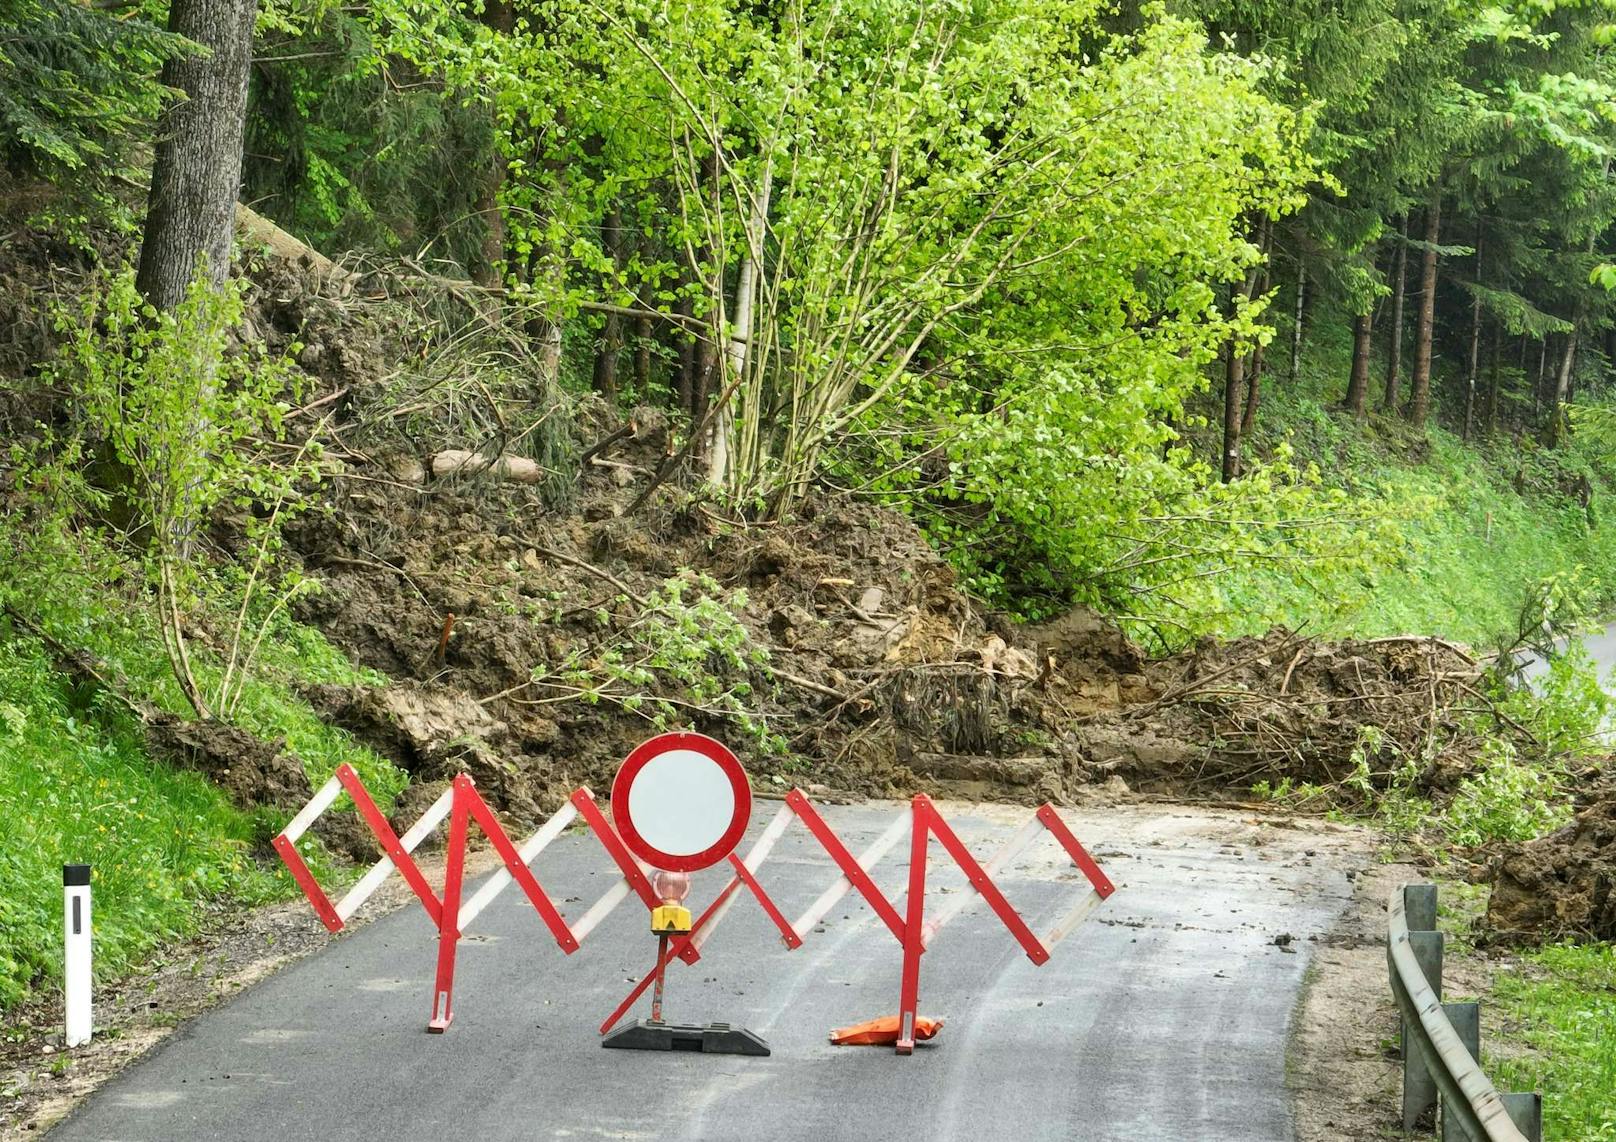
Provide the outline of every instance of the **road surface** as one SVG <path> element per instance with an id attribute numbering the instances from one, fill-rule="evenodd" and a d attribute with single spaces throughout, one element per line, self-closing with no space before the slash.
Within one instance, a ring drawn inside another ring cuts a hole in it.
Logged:
<path id="1" fill-rule="evenodd" d="M 739 903 L 695 967 L 673 966 L 668 988 L 669 1019 L 746 1025 L 771 1041 L 769 1059 L 601 1050 L 595 1029 L 653 958 L 643 910 L 625 903 L 571 958 L 562 956 L 514 886 L 482 915 L 461 948 L 454 1024 L 444 1037 L 425 1034 L 435 942 L 419 906 L 385 916 L 194 1021 L 102 1089 L 49 1135 L 53 1141 L 200 1142 L 587 1138 L 736 1140 L 865 1138 L 898 1132 L 933 1142 L 982 1139 L 1187 1140 L 1191 1142 L 1275 1142 L 1293 1137 L 1285 1075 L 1287 1026 L 1315 940 L 1346 907 L 1362 841 L 1331 824 L 1263 823 L 1241 813 L 1140 806 L 1070 812 L 1066 818 L 1120 886 L 1116 896 L 1036 969 L 980 901 L 943 932 L 922 960 L 921 1013 L 948 1020 L 938 1038 L 904 1059 L 885 1048 L 830 1047 L 826 1031 L 897 1009 L 898 944 L 853 894 L 800 949 L 787 953 L 750 897 Z M 1080 889 L 1076 874 L 1052 846 L 1040 841 L 1000 883 L 1036 930 L 1046 930 Z M 569 834 L 536 862 L 538 877 L 573 916 L 612 881 L 606 854 L 589 838 Z M 832 864 L 797 824 L 761 872 L 788 916 L 795 916 L 836 877 Z M 1030 811 L 1000 806 L 943 806 L 967 844 L 984 858 Z M 898 812 L 897 805 L 830 807 L 826 816 L 856 852 Z M 906 881 L 904 844 L 875 873 L 891 895 Z M 930 886 L 959 888 L 961 880 L 934 849 Z M 717 888 L 717 873 L 697 873 L 693 900 Z"/>

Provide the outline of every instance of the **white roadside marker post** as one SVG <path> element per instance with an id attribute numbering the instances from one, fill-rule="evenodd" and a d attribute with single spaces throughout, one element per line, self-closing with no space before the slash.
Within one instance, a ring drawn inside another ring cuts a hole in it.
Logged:
<path id="1" fill-rule="evenodd" d="M 91 971 L 91 867 L 86 864 L 63 865 L 65 944 L 65 1021 L 66 1045 L 71 1048 L 89 1043 L 92 1034 Z"/>

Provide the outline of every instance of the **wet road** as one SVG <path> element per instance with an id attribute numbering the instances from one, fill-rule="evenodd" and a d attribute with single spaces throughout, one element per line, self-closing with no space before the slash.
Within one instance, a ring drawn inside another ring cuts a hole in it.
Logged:
<path id="1" fill-rule="evenodd" d="M 515 888 L 481 915 L 461 949 L 454 1024 L 446 1036 L 425 1035 L 435 943 L 424 913 L 415 906 L 377 920 L 184 1027 L 146 1059 L 108 1084 L 51 1134 L 52 1142 L 236 1140 L 647 1139 L 848 1139 L 895 1133 L 927 1139 L 1047 1139 L 1277 1142 L 1294 1137 L 1284 1075 L 1287 1028 L 1312 947 L 1350 901 L 1346 869 L 1362 861 L 1362 842 L 1349 831 L 1315 821 L 1303 829 L 1241 815 L 1152 805 L 1064 814 L 1120 890 L 1040 968 L 1033 965 L 980 901 L 954 922 L 923 957 L 921 1013 L 948 1020 L 938 1039 L 904 1059 L 885 1048 L 830 1047 L 827 1030 L 897 1010 L 899 946 L 855 894 L 844 899 L 801 949 L 787 953 L 750 897 L 738 904 L 694 968 L 674 965 L 668 991 L 669 1019 L 743 1024 L 771 1041 L 769 1059 L 601 1050 L 595 1029 L 653 957 L 643 911 L 625 904 L 572 957 L 563 957 Z M 1047 930 L 1082 886 L 1052 842 L 1040 841 L 999 882 L 1036 930 Z M 573 916 L 612 881 L 608 858 L 591 839 L 567 835 L 534 866 L 551 894 Z M 788 916 L 795 916 L 835 878 L 834 866 L 798 825 L 788 833 L 760 874 Z M 943 805 L 964 840 L 983 858 L 1030 813 L 1011 807 Z M 826 816 L 856 852 L 900 810 L 887 804 L 827 808 Z M 900 845 L 874 875 L 891 896 L 905 882 L 906 845 Z M 933 850 L 931 889 L 960 888 L 963 879 Z M 698 873 L 694 897 L 716 890 L 719 876 Z"/>

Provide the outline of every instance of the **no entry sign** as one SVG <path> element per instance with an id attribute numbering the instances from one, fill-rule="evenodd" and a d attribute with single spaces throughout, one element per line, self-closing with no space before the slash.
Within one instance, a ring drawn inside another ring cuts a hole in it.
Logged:
<path id="1" fill-rule="evenodd" d="M 732 751 L 713 738 L 693 733 L 669 733 L 647 740 L 630 753 L 615 777 L 611 795 L 612 817 L 623 842 L 640 858 L 667 870 L 689 872 L 716 864 L 732 852 L 747 828 L 751 809 L 751 792 L 745 771 Z"/>

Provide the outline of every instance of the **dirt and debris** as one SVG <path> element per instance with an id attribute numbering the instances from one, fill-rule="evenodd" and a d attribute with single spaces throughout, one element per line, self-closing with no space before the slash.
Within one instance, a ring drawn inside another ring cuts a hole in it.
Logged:
<path id="1" fill-rule="evenodd" d="M 1509 942 L 1539 942 L 1567 938 L 1597 941 L 1616 940 L 1616 789 L 1607 783 L 1562 829 L 1531 841 L 1506 845 L 1487 864 L 1481 878 L 1491 884 L 1492 889 L 1484 924 L 1491 938 Z"/>

